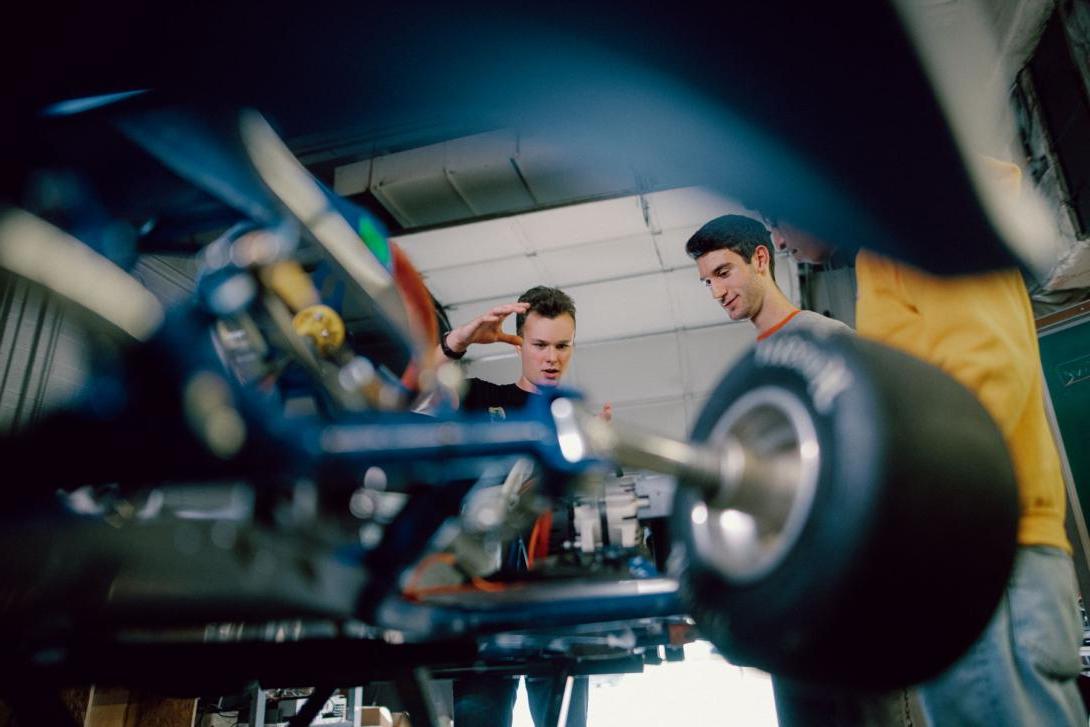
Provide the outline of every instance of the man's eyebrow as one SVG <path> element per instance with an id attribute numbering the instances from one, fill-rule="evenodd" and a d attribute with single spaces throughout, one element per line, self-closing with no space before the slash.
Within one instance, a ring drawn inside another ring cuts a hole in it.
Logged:
<path id="1" fill-rule="evenodd" d="M 733 263 L 728 262 L 721 264 L 712 270 L 709 276 L 702 276 L 698 279 L 706 285 L 712 276 L 717 276 L 725 272 L 728 274 L 733 267 Z"/>

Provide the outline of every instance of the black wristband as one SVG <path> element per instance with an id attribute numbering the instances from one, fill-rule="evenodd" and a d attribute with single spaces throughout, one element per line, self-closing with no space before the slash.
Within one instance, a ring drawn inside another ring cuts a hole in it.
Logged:
<path id="1" fill-rule="evenodd" d="M 440 337 L 440 348 L 445 357 L 452 360 L 460 360 L 466 355 L 466 351 L 456 352 L 449 348 L 446 340 L 449 332 Z"/>

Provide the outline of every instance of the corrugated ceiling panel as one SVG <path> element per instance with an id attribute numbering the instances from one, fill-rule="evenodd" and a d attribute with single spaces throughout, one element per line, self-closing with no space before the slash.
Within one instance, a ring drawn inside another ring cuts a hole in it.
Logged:
<path id="1" fill-rule="evenodd" d="M 527 289 L 542 283 L 543 274 L 533 257 L 523 256 L 433 271 L 424 275 L 426 284 L 437 299 L 449 305 L 458 305 L 465 302 L 509 296 L 512 302 Z"/>
<path id="2" fill-rule="evenodd" d="M 138 259 L 132 273 L 147 289 L 166 305 L 173 305 L 189 297 L 195 289 L 198 270 L 198 262 L 194 257 L 186 255 L 142 255 Z"/>
<path id="3" fill-rule="evenodd" d="M 451 169 L 446 172 L 448 181 L 475 214 L 479 216 L 514 213 L 532 209 L 536 205 L 522 182 L 510 160 L 505 160 L 495 164 L 457 169 Z"/>
<path id="4" fill-rule="evenodd" d="M 599 280 L 653 272 L 660 269 L 660 262 L 649 233 L 644 232 L 633 236 L 597 243 L 592 243 L 554 250 L 542 251 L 537 258 L 547 279 L 561 286 L 568 286 Z"/>
<path id="5" fill-rule="evenodd" d="M 442 160 L 447 169 L 462 170 L 479 166 L 492 165 L 502 162 L 507 162 L 517 154 L 518 146 L 518 135 L 513 129 L 503 129 L 445 141 L 441 146 L 443 155 Z"/>
<path id="6" fill-rule="evenodd" d="M 685 253 L 685 245 L 689 238 L 699 229 L 699 224 L 686 227 L 669 229 L 654 235 L 654 239 L 658 253 L 667 269 L 689 267 L 695 268 L 695 262 Z"/>
<path id="7" fill-rule="evenodd" d="M 37 420 L 47 411 L 68 401 L 82 390 L 90 374 L 87 339 L 83 331 L 72 324 L 63 314 L 62 302 L 37 287 L 8 274 L 0 277 L 0 431 L 12 432 Z"/>
<path id="8" fill-rule="evenodd" d="M 446 144 L 442 142 L 379 156 L 373 159 L 372 184 L 379 184 L 408 179 L 432 177 L 441 172 L 446 160 Z"/>
<path id="9" fill-rule="evenodd" d="M 576 302 L 578 313 L 578 333 L 581 343 L 672 330 L 674 326 L 665 279 L 660 273 L 621 280 L 570 287 L 567 291 Z"/>
<path id="10" fill-rule="evenodd" d="M 609 401 L 616 405 L 630 402 L 681 396 L 685 388 L 680 365 L 677 333 L 668 333 L 589 345 L 577 344 L 576 355 L 580 368 L 580 379 L 585 391 L 599 401 Z"/>
<path id="11" fill-rule="evenodd" d="M 574 156 L 570 147 L 562 147 L 541 137 L 520 137 L 518 155 L 515 161 L 531 193 L 539 205 L 546 206 L 593 197 L 612 196 L 635 192 L 638 188 L 637 180 L 633 169 L 626 163 L 613 160 L 584 158 Z"/>
<path id="12" fill-rule="evenodd" d="M 495 306 L 514 301 L 509 297 L 505 296 L 466 304 L 446 304 L 440 298 L 440 302 L 446 305 L 449 320 L 453 327 L 461 326 Z M 514 333 L 514 317 L 512 316 L 504 322 L 504 329 Z"/>
<path id="13" fill-rule="evenodd" d="M 403 248 L 418 269 L 424 272 L 500 258 L 512 257 L 524 254 L 529 250 L 512 218 L 485 221 L 436 230 L 393 237 L 390 239 Z"/>
<path id="14" fill-rule="evenodd" d="M 369 190 L 371 178 L 372 159 L 368 159 L 340 166 L 334 169 L 334 190 L 338 195 L 347 196 L 359 194 Z"/>
<path id="15" fill-rule="evenodd" d="M 582 243 L 611 240 L 632 236 L 648 231 L 639 198 L 631 196 L 622 198 L 588 203 L 530 213 L 517 217 L 517 223 L 526 239 L 535 249 L 542 250 Z"/>
<path id="16" fill-rule="evenodd" d="M 502 130 L 448 141 L 445 145 L 443 165 L 447 173 L 447 179 L 476 215 L 487 215 L 518 212 L 531 209 L 535 206 L 535 202 L 519 175 L 512 160 L 517 153 L 518 142 L 516 133 L 512 130 Z"/>
<path id="17" fill-rule="evenodd" d="M 438 224 L 473 217 L 473 211 L 457 192 L 441 169 L 424 177 L 401 177 L 373 183 L 371 191 L 403 227 L 408 228 Z M 376 172 L 379 165 L 380 158 L 375 160 Z"/>
<path id="18" fill-rule="evenodd" d="M 404 227 L 414 227 L 441 223 L 471 217 L 472 211 L 447 179 L 444 171 L 445 149 L 443 143 L 376 157 L 373 161 L 371 191 Z"/>
<path id="19" fill-rule="evenodd" d="M 698 187 L 687 187 L 646 194 L 646 199 L 651 211 L 652 218 L 659 229 L 663 230 L 680 227 L 699 226 L 718 216 L 726 214 L 745 214 L 757 217 L 739 203 L 709 189 Z"/>
<path id="20" fill-rule="evenodd" d="M 751 349 L 755 342 L 756 332 L 753 326 L 748 321 L 680 333 L 680 353 L 684 357 L 687 376 L 687 392 L 695 394 L 704 394 L 714 389 L 728 369 Z"/>

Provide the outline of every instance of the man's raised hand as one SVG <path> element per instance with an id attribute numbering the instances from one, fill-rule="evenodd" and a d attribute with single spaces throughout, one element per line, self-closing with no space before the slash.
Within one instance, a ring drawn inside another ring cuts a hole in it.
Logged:
<path id="1" fill-rule="evenodd" d="M 502 331 L 502 323 L 510 314 L 526 313 L 530 307 L 528 303 L 517 302 L 497 306 L 460 327 L 453 329 L 447 336 L 446 341 L 448 348 L 457 353 L 463 352 L 472 344 L 478 343 L 482 344 L 502 342 L 517 346 L 522 344 L 522 340 L 519 336 Z"/>

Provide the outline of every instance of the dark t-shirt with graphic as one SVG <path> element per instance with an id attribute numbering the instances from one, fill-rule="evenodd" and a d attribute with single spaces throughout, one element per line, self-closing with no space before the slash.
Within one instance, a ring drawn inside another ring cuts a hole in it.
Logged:
<path id="1" fill-rule="evenodd" d="M 507 410 L 520 409 L 524 407 L 531 394 L 514 384 L 497 385 L 480 379 L 470 378 L 468 382 L 469 386 L 462 400 L 461 409 L 467 411 L 486 411 L 492 413 L 494 419 L 501 419 L 505 418 Z"/>

